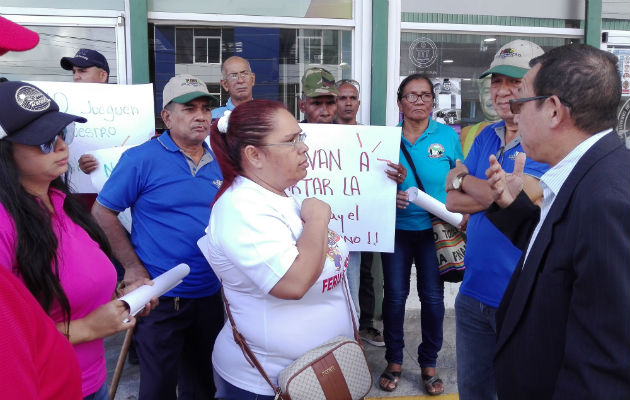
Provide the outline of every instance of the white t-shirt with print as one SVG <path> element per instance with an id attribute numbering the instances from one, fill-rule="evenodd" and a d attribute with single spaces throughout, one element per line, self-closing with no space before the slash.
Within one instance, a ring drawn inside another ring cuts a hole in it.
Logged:
<path id="1" fill-rule="evenodd" d="M 303 227 L 300 212 L 301 200 L 272 193 L 246 178 L 239 176 L 213 207 L 207 232 L 207 251 L 212 268 L 221 281 L 236 325 L 272 381 L 276 383 L 279 372 L 304 353 L 338 335 L 353 337 L 353 328 L 343 286 L 343 279 L 348 263 L 348 251 L 342 237 L 329 230 L 329 248 L 323 271 L 315 283 L 300 300 L 285 300 L 274 297 L 268 293 L 288 270 L 298 255 L 296 244 Z M 215 370 L 228 382 L 247 391 L 265 395 L 273 395 L 272 389 L 256 369 L 251 367 L 234 341 L 230 324 L 227 320 L 215 343 L 212 359 Z"/>

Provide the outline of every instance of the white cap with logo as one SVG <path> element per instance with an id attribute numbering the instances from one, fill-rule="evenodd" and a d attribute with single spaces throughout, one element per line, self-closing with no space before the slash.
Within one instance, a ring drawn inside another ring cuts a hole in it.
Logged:
<path id="1" fill-rule="evenodd" d="M 179 103 L 183 104 L 200 97 L 207 97 L 218 104 L 218 99 L 210 94 L 205 83 L 199 79 L 191 75 L 185 74 L 181 74 L 171 78 L 165 86 L 163 92 L 163 108 L 171 102 Z"/>
<path id="2" fill-rule="evenodd" d="M 479 76 L 480 79 L 491 74 L 499 74 L 520 79 L 525 75 L 530 68 L 529 64 L 530 60 L 543 54 L 544 50 L 538 45 L 530 41 L 518 39 L 510 42 L 502 46 L 495 55 L 489 69 Z"/>

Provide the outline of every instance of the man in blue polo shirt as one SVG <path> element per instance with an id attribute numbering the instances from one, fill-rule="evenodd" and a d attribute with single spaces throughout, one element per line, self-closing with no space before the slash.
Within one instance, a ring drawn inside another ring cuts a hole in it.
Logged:
<path id="1" fill-rule="evenodd" d="M 149 316 L 138 321 L 134 339 L 140 363 L 140 399 L 208 399 L 214 396 L 211 360 L 211 354 L 215 338 L 223 325 L 223 312 L 219 282 L 195 242 L 205 233 L 212 202 L 222 182 L 221 172 L 212 152 L 204 141 L 208 134 L 211 118 L 210 94 L 202 81 L 190 75 L 179 75 L 172 78 L 164 88 L 162 118 L 168 130 L 158 138 L 128 150 L 123 155 L 100 193 L 92 210 L 93 215 L 107 235 L 116 257 L 126 269 L 123 283 L 128 285 L 144 278 L 153 278 L 181 263 L 189 264 L 191 272 L 181 284 L 162 296 L 158 306 Z M 131 206 L 133 223 L 130 242 L 116 215 Z"/>
<path id="2" fill-rule="evenodd" d="M 447 191 L 446 206 L 452 211 L 470 214 L 467 230 L 467 242 L 465 260 L 466 272 L 455 303 L 456 327 L 457 380 L 460 399 L 496 399 L 496 392 L 493 361 L 496 338 L 495 314 L 521 253 L 485 216 L 484 212 L 493 202 L 491 191 L 486 181 L 485 171 L 489 166 L 489 155 L 495 155 L 505 171 L 513 171 L 516 155 L 523 152 L 517 125 L 510 110 L 509 100 L 518 98 L 522 78 L 529 69 L 529 60 L 543 53 L 542 48 L 531 42 L 523 40 L 515 40 L 503 46 L 496 54 L 489 70 L 483 73 L 480 78 L 491 75 L 490 91 L 494 109 L 502 120 L 485 127 L 475 140 L 463 165 L 459 160 L 446 179 Z M 532 201 L 542 201 L 542 190 L 538 184 L 539 179 L 549 167 L 528 158 L 525 163 L 524 189 Z"/>

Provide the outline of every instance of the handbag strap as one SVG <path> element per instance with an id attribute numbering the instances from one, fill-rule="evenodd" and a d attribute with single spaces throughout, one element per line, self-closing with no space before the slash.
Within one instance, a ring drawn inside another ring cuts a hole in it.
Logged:
<path id="1" fill-rule="evenodd" d="M 223 285 L 221 287 L 221 292 L 225 306 L 226 312 L 232 328 L 234 340 L 241 349 L 245 358 L 251 366 L 256 368 L 267 382 L 272 388 L 277 398 L 281 397 L 282 390 L 273 383 L 266 373 L 264 369 L 240 332 L 238 331 L 231 312 L 228 301 L 225 295 Z"/>
<path id="2" fill-rule="evenodd" d="M 225 295 L 223 285 L 221 287 L 221 292 L 225 306 L 226 312 L 232 328 L 234 340 L 241 349 L 245 358 L 251 366 L 256 368 L 267 382 L 272 388 L 275 394 L 276 398 L 282 398 L 282 389 L 274 384 L 266 373 L 264 369 L 242 335 L 238 330 L 230 310 L 229 303 Z M 349 290 L 347 284 L 346 276 L 344 273 L 343 284 L 343 289 L 347 305 L 349 309 L 353 327 L 355 339 L 362 348 L 363 346 L 356 324 L 355 317 L 350 301 Z"/>
<path id="3" fill-rule="evenodd" d="M 415 166 L 410 154 L 404 145 L 403 141 L 401 139 L 400 146 L 401 150 L 411 168 L 417 182 L 418 188 L 420 190 L 426 193 L 415 167 Z M 428 214 L 430 218 L 434 218 L 433 214 L 427 211 Z"/>
<path id="4" fill-rule="evenodd" d="M 402 140 L 401 140 L 400 144 L 400 148 L 403 153 L 404 156 L 411 168 L 417 182 L 418 188 L 424 192 L 425 192 L 425 190 L 420 179 L 415 167 L 415 165 L 412 159 L 410 154 L 406 148 Z"/>

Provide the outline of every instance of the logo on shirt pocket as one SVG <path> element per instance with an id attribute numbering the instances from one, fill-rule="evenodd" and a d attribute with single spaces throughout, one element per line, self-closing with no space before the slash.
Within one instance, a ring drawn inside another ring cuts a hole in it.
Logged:
<path id="1" fill-rule="evenodd" d="M 435 144 L 431 144 L 428 148 L 428 154 L 429 158 L 441 158 L 444 154 L 444 147 L 439 143 L 433 143 Z"/>

